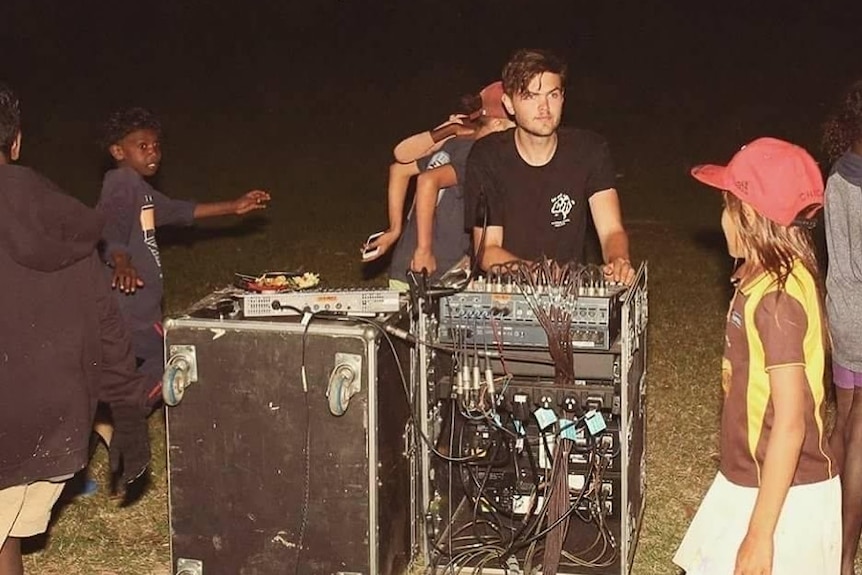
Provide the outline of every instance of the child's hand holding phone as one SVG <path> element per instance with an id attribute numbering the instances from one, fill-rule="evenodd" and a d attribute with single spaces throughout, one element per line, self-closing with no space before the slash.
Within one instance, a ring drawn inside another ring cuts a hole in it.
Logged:
<path id="1" fill-rule="evenodd" d="M 400 233 L 393 231 L 381 231 L 368 236 L 361 250 L 362 258 L 363 263 L 375 260 L 387 252 L 390 247 L 395 243 L 400 235 Z"/>

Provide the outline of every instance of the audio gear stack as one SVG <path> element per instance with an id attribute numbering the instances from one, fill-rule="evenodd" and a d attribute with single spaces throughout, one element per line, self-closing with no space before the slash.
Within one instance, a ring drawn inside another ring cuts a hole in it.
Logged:
<path id="1" fill-rule="evenodd" d="M 415 490 L 419 503 L 415 529 L 422 561 L 434 572 L 465 569 L 491 573 L 558 573 L 562 575 L 629 575 L 643 509 L 645 482 L 644 396 L 646 383 L 647 265 L 643 263 L 631 287 L 605 283 L 598 268 L 586 266 L 553 267 L 546 265 L 502 271 L 472 282 L 462 291 L 440 299 L 431 310 L 427 301 L 412 330 L 421 344 L 415 356 L 417 395 L 414 407 L 424 441 L 419 443 Z"/>

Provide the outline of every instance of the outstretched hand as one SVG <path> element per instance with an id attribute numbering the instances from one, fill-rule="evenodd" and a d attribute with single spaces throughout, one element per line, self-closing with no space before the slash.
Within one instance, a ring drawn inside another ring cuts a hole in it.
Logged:
<path id="1" fill-rule="evenodd" d="M 252 211 L 266 208 L 268 203 L 271 199 L 270 193 L 262 190 L 251 190 L 243 195 L 234 202 L 236 215 L 243 215 Z"/>

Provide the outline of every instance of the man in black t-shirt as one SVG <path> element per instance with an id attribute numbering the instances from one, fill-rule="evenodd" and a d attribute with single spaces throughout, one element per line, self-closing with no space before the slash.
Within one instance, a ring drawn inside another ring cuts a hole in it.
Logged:
<path id="1" fill-rule="evenodd" d="M 474 241 L 483 269 L 513 260 L 537 260 L 547 257 L 560 262 L 581 261 L 583 257 L 588 207 L 600 241 L 606 277 L 629 284 L 635 274 L 629 259 L 628 238 L 623 226 L 613 167 L 607 144 L 602 137 L 590 131 L 559 127 L 564 99 L 565 64 L 551 53 L 539 50 L 519 50 L 503 69 L 504 106 L 515 119 L 516 129 L 493 134 L 475 144 L 468 160 L 465 187 L 466 199 L 465 222 L 468 229 L 472 228 Z"/>

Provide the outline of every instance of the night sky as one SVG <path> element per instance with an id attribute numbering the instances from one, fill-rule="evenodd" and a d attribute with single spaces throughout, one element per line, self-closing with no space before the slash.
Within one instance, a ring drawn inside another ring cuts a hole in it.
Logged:
<path id="1" fill-rule="evenodd" d="M 565 122 L 603 132 L 621 164 L 652 161 L 643 151 L 665 146 L 682 164 L 710 154 L 722 159 L 748 138 L 769 134 L 816 146 L 818 127 L 838 92 L 860 73 L 860 2 L 602 2 L 426 1 L 385 2 L 372 0 L 211 2 L 154 0 L 146 3 L 38 0 L 3 0 L 0 10 L 0 48 L 5 56 L 0 77 L 20 91 L 25 107 L 25 137 L 29 137 L 29 162 L 89 182 L 92 176 L 73 173 L 91 151 L 99 122 L 115 107 L 139 104 L 157 109 L 180 142 L 191 127 L 209 142 L 232 135 L 206 132 L 214 117 L 236 121 L 257 136 L 238 138 L 236 148 L 259 147 L 255 160 L 277 162 L 274 148 L 287 147 L 312 133 L 327 142 L 302 146 L 293 153 L 310 161 L 361 146 L 369 160 L 384 166 L 393 141 L 419 128 L 434 125 L 455 109 L 460 96 L 496 79 L 506 58 L 518 47 L 547 47 L 560 52 L 570 63 Z M 69 145 L 69 127 L 80 141 Z"/>

